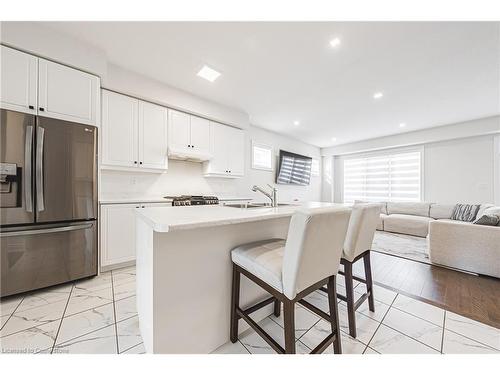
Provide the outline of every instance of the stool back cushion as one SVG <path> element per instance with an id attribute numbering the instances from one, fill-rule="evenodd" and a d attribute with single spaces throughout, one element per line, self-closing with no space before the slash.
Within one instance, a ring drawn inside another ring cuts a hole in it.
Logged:
<path id="1" fill-rule="evenodd" d="M 346 239 L 344 245 L 344 249 L 343 256 L 346 260 L 351 261 L 357 256 L 367 250 L 371 249 L 374 236 L 380 217 L 380 206 L 376 204 L 355 204 L 352 209 Z"/>
<path id="2" fill-rule="evenodd" d="M 330 207 L 328 208 L 296 211 L 292 217 L 289 228 L 284 254 L 282 270 L 283 292 L 290 299 L 294 299 L 299 292 L 330 276 L 337 274 L 351 211 L 347 208 Z"/>

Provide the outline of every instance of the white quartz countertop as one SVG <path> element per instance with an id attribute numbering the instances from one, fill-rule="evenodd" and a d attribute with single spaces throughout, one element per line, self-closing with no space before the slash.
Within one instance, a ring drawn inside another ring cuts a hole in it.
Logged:
<path id="1" fill-rule="evenodd" d="M 99 202 L 101 204 L 116 204 L 139 203 L 169 203 L 173 200 L 161 197 L 143 197 L 121 196 L 117 197 L 105 197 L 100 199 Z M 219 197 L 219 201 L 224 202 L 239 202 L 237 201 L 249 202 L 253 200 L 252 198 L 248 197 L 243 197 L 229 196 L 225 197 Z"/>
<path id="2" fill-rule="evenodd" d="M 211 206 L 160 207 L 155 207 L 137 210 L 136 213 L 157 232 L 166 232 L 222 225 L 233 224 L 286 217 L 291 216 L 297 209 L 302 208 L 347 207 L 346 205 L 329 203 L 315 202 L 305 202 L 300 204 L 293 204 L 276 207 L 242 208 L 226 207 L 221 205 Z"/>

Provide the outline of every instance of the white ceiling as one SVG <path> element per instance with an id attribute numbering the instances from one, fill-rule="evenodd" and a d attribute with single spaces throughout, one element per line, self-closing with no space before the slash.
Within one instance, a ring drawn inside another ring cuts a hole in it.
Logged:
<path id="1" fill-rule="evenodd" d="M 454 22 L 417 23 L 413 22 L 320 22 L 271 23 L 129 22 L 65 22 L 45 24 L 86 42 L 104 51 L 110 62 L 217 102 L 243 110 L 249 114 L 252 124 L 297 138 L 312 144 L 323 147 L 499 114 L 500 110 L 500 23 Z M 223 74 L 213 83 L 204 80 L 195 74 L 205 63 Z M 328 43 L 334 37 L 341 38 L 341 45 L 334 49 Z M 372 94 L 381 90 L 385 97 L 374 101 Z M 301 121 L 299 126 L 292 125 L 295 120 Z M 408 125 L 403 129 L 398 126 L 403 122 Z"/>

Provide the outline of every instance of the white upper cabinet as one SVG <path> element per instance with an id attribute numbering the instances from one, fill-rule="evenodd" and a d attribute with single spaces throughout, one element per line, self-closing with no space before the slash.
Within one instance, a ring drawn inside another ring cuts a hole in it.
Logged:
<path id="1" fill-rule="evenodd" d="M 168 150 L 169 154 L 176 153 L 181 154 L 185 153 L 189 153 L 190 149 L 190 115 L 180 112 L 173 110 L 169 110 L 169 139 Z"/>
<path id="2" fill-rule="evenodd" d="M 228 156 L 227 154 L 229 174 L 232 176 L 243 176 L 244 174 L 245 137 L 245 135 L 242 130 L 226 126 L 228 134 L 227 137 L 229 139 Z"/>
<path id="3" fill-rule="evenodd" d="M 125 95 L 103 90 L 102 95 L 102 167 L 106 169 L 131 169 L 145 171 L 164 171 L 168 168 L 167 149 L 167 108 L 133 98 Z"/>
<path id="4" fill-rule="evenodd" d="M 0 104 L 2 108 L 17 111 L 74 122 L 97 126 L 100 82 L 99 77 L 10 48 L 1 45 L 1 53 L 0 57 L 1 71 Z"/>
<path id="5" fill-rule="evenodd" d="M 141 167 L 145 168 L 165 170 L 168 168 L 167 143 L 167 122 L 168 112 L 166 108 L 143 101 L 139 101 L 139 162 Z"/>
<path id="6" fill-rule="evenodd" d="M 92 125 L 97 125 L 97 111 L 99 90 L 100 82 L 98 77 L 66 66 L 42 59 L 39 59 L 38 109 L 38 114 L 42 116 L 55 118 L 64 120 Z"/>
<path id="7" fill-rule="evenodd" d="M 137 167 L 139 161 L 138 154 L 138 100 L 127 96 L 104 90 L 102 90 L 102 164 L 110 166 Z"/>
<path id="8" fill-rule="evenodd" d="M 36 114 L 38 106 L 37 101 L 38 63 L 38 58 L 29 54 L 25 53 L 3 46 L 1 46 L 0 64 L 1 70 L 0 104 L 2 108 L 22 112 Z"/>
<path id="9" fill-rule="evenodd" d="M 191 118 L 190 140 L 191 150 L 192 153 L 202 156 L 201 159 L 206 156 L 210 154 L 210 123 L 208 120 L 194 116 L 190 116 Z"/>
<path id="10" fill-rule="evenodd" d="M 169 114 L 169 134 L 168 153 L 171 158 L 183 159 L 203 161 L 211 158 L 210 147 L 210 123 L 208 120 L 170 109 Z"/>
<path id="11" fill-rule="evenodd" d="M 210 139 L 210 149 L 213 156 L 210 160 L 204 163 L 204 173 L 205 177 L 215 177 L 236 178 L 244 175 L 244 155 L 245 151 L 244 136 L 244 131 L 228 126 L 211 122 Z"/>

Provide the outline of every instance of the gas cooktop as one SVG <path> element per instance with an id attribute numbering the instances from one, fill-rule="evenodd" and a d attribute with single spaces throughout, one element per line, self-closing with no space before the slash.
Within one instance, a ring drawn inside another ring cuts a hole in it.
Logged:
<path id="1" fill-rule="evenodd" d="M 215 196 L 206 196 L 184 195 L 179 196 L 167 196 L 163 198 L 172 199 L 172 206 L 181 206 L 202 205 L 215 205 L 219 204 L 219 199 Z"/>

